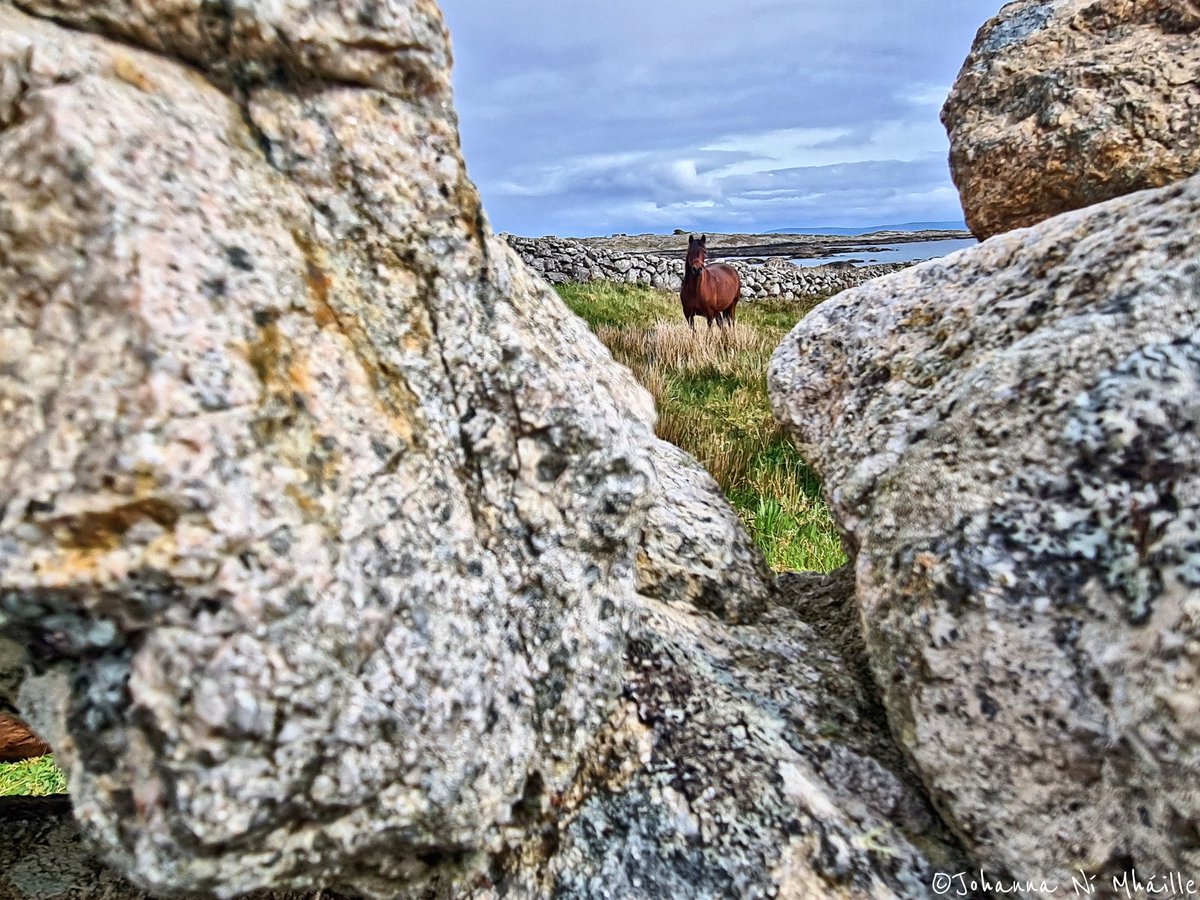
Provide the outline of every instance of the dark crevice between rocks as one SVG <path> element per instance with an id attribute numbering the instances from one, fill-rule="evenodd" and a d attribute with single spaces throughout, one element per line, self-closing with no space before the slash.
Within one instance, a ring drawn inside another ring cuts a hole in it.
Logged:
<path id="1" fill-rule="evenodd" d="M 224 605 L 220 599 L 205 595 L 194 595 L 164 572 L 139 569 L 120 583 L 98 591 L 75 589 L 11 589 L 0 593 L 0 613 L 8 620 L 0 635 L 25 648 L 29 670 L 36 678 L 61 672 L 65 677 L 65 726 L 80 767 L 94 776 L 121 777 L 120 760 L 128 748 L 128 731 L 135 731 L 161 751 L 163 742 L 153 717 L 132 703 L 127 687 L 134 660 L 151 629 L 170 610 L 197 616 Z M 114 792 L 114 802 L 124 806 L 124 819 L 131 829 L 139 817 L 131 790 Z M 167 796 L 173 787 L 168 769 L 159 769 L 158 773 Z"/>
<path id="2" fill-rule="evenodd" d="M 873 699 L 879 700 L 870 666 L 855 597 L 855 584 L 853 566 L 848 564 L 830 573 L 808 572 L 781 572 L 776 575 L 771 596 L 771 603 L 785 608 L 811 627 L 842 658 Z"/>
<path id="3" fill-rule="evenodd" d="M 540 813 L 546 789 L 542 775 L 536 771 L 529 775 L 526 781 L 520 799 L 512 805 L 512 823 L 519 827 L 523 827 L 535 820 Z"/>
<path id="4" fill-rule="evenodd" d="M 8 620 L 0 635 L 27 649 L 29 669 L 36 677 L 55 672 L 66 673 L 68 695 L 65 725 L 81 767 L 102 775 L 114 772 L 126 745 L 124 731 L 133 712 L 127 686 L 133 660 L 155 615 L 168 601 L 155 599 L 163 588 L 149 572 L 132 576 L 123 587 L 110 589 L 89 600 L 80 590 L 6 590 L 0 597 L 0 610 Z M 113 615 L 106 599 L 118 590 L 144 601 L 141 607 Z M 169 584 L 167 594 L 178 599 L 178 589 Z"/>
<path id="5" fill-rule="evenodd" d="M 250 113 L 248 100 L 244 96 L 235 100 L 241 119 L 262 155 L 267 164 L 278 171 L 279 168 L 275 161 L 271 141 L 253 119 Z"/>
<path id="6" fill-rule="evenodd" d="M 808 572 L 782 572 L 777 575 L 772 590 L 771 605 L 783 607 L 811 627 L 845 663 L 848 671 L 861 687 L 861 710 L 869 727 L 858 730 L 873 758 L 888 769 L 922 800 L 930 817 L 936 824 L 934 833 L 940 842 L 963 861 L 971 860 L 959 836 L 950 826 L 941 808 L 897 740 L 883 699 L 884 693 L 875 678 L 864 639 L 860 612 L 856 599 L 854 564 L 851 562 L 830 573 Z M 924 836 L 909 834 L 908 838 L 915 845 L 931 852 L 932 842 Z"/>
<path id="7" fill-rule="evenodd" d="M 26 116 L 23 110 L 23 103 L 30 89 L 28 81 L 22 76 L 29 72 L 32 61 L 32 48 L 25 55 L 22 65 L 18 66 L 16 70 L 19 80 L 17 92 L 10 102 L 10 110 L 6 115 L 0 116 L 0 133 L 17 128 L 26 121 Z"/>
<path id="8" fill-rule="evenodd" d="M 70 898 L 74 900 L 152 900 L 152 896 L 108 868 L 93 855 L 89 843 L 83 839 L 73 818 L 71 801 L 65 794 L 46 797 L 0 797 L 0 896 L 5 900 L 45 900 L 49 898 Z M 327 888 L 319 890 L 265 890 L 243 895 L 243 900 L 353 900 L 349 897 Z"/>

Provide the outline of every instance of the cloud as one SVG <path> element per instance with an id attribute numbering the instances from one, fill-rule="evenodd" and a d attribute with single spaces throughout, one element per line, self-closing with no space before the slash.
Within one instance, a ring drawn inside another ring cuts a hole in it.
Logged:
<path id="1" fill-rule="evenodd" d="M 442 0 L 458 58 L 455 81 L 465 155 L 495 227 L 520 233 L 587 234 L 680 227 L 687 216 L 711 230 L 759 230 L 786 225 L 835 224 L 865 214 L 873 225 L 886 210 L 906 220 L 957 218 L 961 213 L 946 170 L 946 139 L 936 115 L 978 26 L 996 10 L 996 0 L 908 0 L 903 5 L 873 0 L 742 0 L 738 3 L 611 0 L 604 4 L 565 4 L 558 0 L 511 0 L 504 4 L 481 4 L 474 0 Z"/>

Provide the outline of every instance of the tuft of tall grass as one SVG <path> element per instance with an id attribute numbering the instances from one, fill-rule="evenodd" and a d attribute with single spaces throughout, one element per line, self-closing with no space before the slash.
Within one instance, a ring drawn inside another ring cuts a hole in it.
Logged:
<path id="1" fill-rule="evenodd" d="M 677 297 L 644 287 L 595 282 L 559 286 L 559 292 L 570 307 L 590 324 L 599 338 L 655 397 L 659 414 L 657 434 L 691 453 L 710 471 L 739 513 L 770 564 L 776 569 L 831 570 L 846 562 L 840 540 L 821 496 L 821 485 L 772 417 L 767 393 L 766 370 L 772 352 L 789 329 L 821 299 L 755 301 L 739 304 L 737 326 L 731 329 L 699 325 L 693 333 L 684 322 Z"/>
<path id="2" fill-rule="evenodd" d="M 56 765 L 51 754 L 13 763 L 0 763 L 0 796 L 41 796 L 67 792 L 66 776 Z"/>
<path id="3" fill-rule="evenodd" d="M 587 283 L 567 283 L 557 285 L 555 289 L 570 308 L 594 329 L 600 326 L 626 327 L 636 325 L 649 325 L 666 315 L 669 310 L 668 294 L 643 287 L 599 281 Z"/>

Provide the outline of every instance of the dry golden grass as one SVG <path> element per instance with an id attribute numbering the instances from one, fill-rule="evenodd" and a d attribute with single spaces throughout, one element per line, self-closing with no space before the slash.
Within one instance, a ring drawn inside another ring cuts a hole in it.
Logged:
<path id="1" fill-rule="evenodd" d="M 780 340 L 775 334 L 749 324 L 731 328 L 701 327 L 693 331 L 683 322 L 658 321 L 649 327 L 625 328 L 601 325 L 595 329 L 597 335 L 614 353 L 662 367 L 695 370 L 711 367 L 732 371 L 765 371 L 765 364 Z"/>
<path id="2" fill-rule="evenodd" d="M 655 397 L 659 414 L 657 434 L 686 450 L 706 466 L 734 504 L 774 568 L 831 570 L 845 561 L 839 539 L 820 495 L 820 485 L 771 416 L 766 387 L 766 371 L 770 356 L 790 326 L 814 304 L 811 297 L 790 307 L 777 302 L 743 304 L 739 309 L 739 324 L 731 329 L 698 327 L 693 333 L 682 319 L 676 297 L 645 288 L 606 284 L 562 285 L 560 292 L 575 311 L 589 321 L 598 337 Z"/>

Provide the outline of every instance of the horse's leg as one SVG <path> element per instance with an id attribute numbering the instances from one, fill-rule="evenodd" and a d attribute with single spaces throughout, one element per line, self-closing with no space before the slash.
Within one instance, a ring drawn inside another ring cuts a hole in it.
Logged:
<path id="1" fill-rule="evenodd" d="M 694 321 L 695 313 L 686 314 L 686 319 L 689 326 L 693 334 L 695 331 Z"/>

